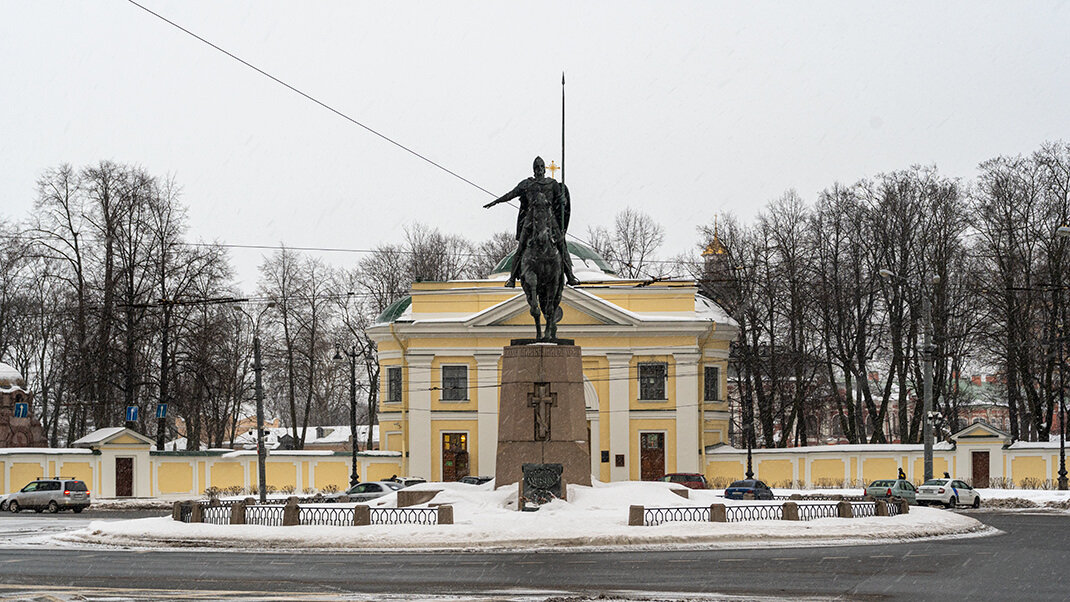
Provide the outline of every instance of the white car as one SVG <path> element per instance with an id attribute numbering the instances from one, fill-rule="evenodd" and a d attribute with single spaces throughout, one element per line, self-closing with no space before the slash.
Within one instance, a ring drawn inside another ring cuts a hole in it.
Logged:
<path id="1" fill-rule="evenodd" d="M 916 500 L 919 505 L 941 504 L 948 508 L 960 505 L 967 505 L 978 509 L 981 504 L 981 499 L 977 491 L 961 480 L 946 478 L 936 478 L 925 482 L 917 489 Z"/>

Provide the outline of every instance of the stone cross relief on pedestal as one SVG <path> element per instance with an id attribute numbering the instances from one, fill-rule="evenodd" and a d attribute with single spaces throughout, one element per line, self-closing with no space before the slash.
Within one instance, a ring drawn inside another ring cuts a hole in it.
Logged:
<path id="1" fill-rule="evenodd" d="M 534 383 L 534 392 L 528 394 L 528 405 L 534 409 L 534 421 L 535 427 L 534 440 L 539 441 L 548 441 L 550 437 L 550 427 L 551 413 L 550 408 L 557 405 L 557 393 L 550 392 L 550 383 Z"/>

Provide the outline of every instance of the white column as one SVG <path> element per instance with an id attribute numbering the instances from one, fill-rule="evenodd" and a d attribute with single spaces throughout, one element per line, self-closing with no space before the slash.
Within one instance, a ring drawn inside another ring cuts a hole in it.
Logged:
<path id="1" fill-rule="evenodd" d="M 698 353 L 674 353 L 675 366 L 676 442 L 677 472 L 704 472 L 699 461 L 701 441 L 700 437 L 701 423 L 701 415 L 699 403 Z"/>
<path id="2" fill-rule="evenodd" d="M 419 476 L 431 481 L 434 477 L 431 472 L 432 463 L 431 418 L 431 364 L 433 355 L 406 355 L 406 368 L 408 375 L 408 390 L 407 433 L 406 450 L 409 455 L 407 462 L 409 474 L 404 476 Z"/>
<path id="3" fill-rule="evenodd" d="M 625 481 L 630 479 L 629 467 L 631 459 L 629 455 L 630 422 L 629 411 L 629 364 L 631 353 L 624 352 L 620 353 L 607 353 L 609 371 L 609 419 L 610 481 Z M 624 455 L 625 461 L 623 467 L 617 467 L 616 462 L 616 455 Z"/>
<path id="4" fill-rule="evenodd" d="M 498 363 L 501 356 L 500 352 L 475 353 L 477 365 L 477 396 L 478 400 L 477 435 L 478 454 L 477 459 L 478 475 L 495 475 L 498 430 L 499 390 Z"/>

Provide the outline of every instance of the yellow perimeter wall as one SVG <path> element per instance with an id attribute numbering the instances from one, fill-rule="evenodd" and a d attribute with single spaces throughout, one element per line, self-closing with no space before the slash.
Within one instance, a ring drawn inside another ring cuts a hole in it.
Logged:
<path id="1" fill-rule="evenodd" d="M 924 470 L 923 453 L 919 450 L 892 451 L 886 448 L 876 451 L 857 450 L 857 446 L 844 446 L 844 450 L 836 450 L 835 446 L 753 450 L 752 465 L 755 477 L 774 487 L 854 487 L 879 479 L 896 478 L 900 466 L 912 482 L 921 483 Z M 991 452 L 991 477 L 1003 476 L 1018 487 L 1035 486 L 1036 481 L 1056 480 L 1058 468 L 1058 449 L 1027 449 L 997 448 Z M 731 481 L 743 479 L 746 468 L 746 451 L 726 448 L 705 454 L 705 476 L 715 487 L 722 487 Z M 956 449 L 934 450 L 933 475 L 940 478 L 947 471 L 952 477 L 968 480 L 972 478 L 969 462 L 956 462 Z M 969 455 L 969 450 L 959 450 L 959 454 Z M 1004 466 L 1002 471 L 998 470 L 999 462 Z"/>

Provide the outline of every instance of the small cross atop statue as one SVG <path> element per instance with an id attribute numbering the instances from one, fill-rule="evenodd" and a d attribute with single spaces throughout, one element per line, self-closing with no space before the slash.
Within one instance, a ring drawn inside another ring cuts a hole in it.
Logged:
<path id="1" fill-rule="evenodd" d="M 534 419 L 535 430 L 534 439 L 537 441 L 548 441 L 550 438 L 550 408 L 557 404 L 557 393 L 550 392 L 550 383 L 534 383 L 534 392 L 528 394 L 528 406 L 535 408 Z"/>
<path id="2" fill-rule="evenodd" d="M 550 164 L 546 167 L 550 172 L 551 179 L 556 177 L 556 171 L 560 169 L 560 167 L 556 165 L 556 163 L 552 160 Z"/>

